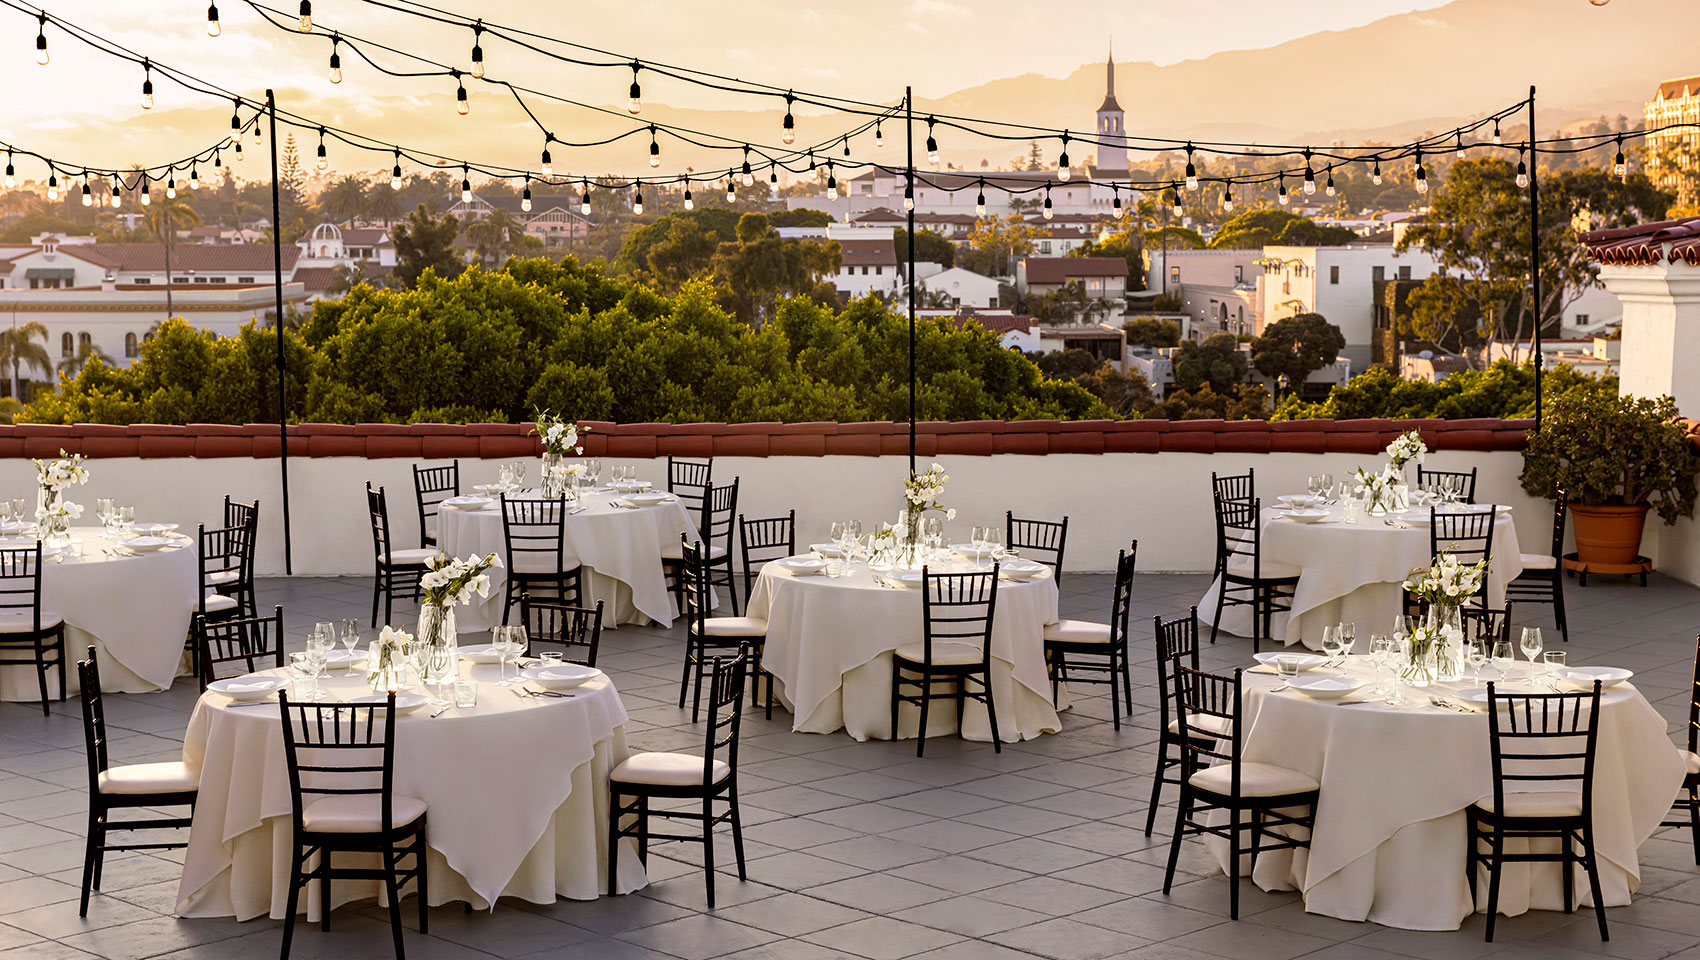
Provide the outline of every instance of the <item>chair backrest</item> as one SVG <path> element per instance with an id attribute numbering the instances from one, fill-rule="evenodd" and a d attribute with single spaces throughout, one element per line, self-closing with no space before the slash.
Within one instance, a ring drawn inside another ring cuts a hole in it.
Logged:
<path id="1" fill-rule="evenodd" d="M 500 500 L 504 528 L 505 560 L 510 578 L 517 573 L 547 573 L 563 571 L 565 567 L 564 522 L 570 507 L 564 499 L 510 499 L 504 492 Z"/>
<path id="2" fill-rule="evenodd" d="M 1230 677 L 1211 673 L 1177 662 L 1173 664 L 1174 697 L 1183 782 L 1199 771 L 1219 763 L 1232 763 L 1231 782 L 1233 796 L 1239 796 L 1241 783 L 1240 752 L 1241 735 L 1239 711 L 1243 669 L 1236 667 Z"/>
<path id="3" fill-rule="evenodd" d="M 235 663 L 242 665 L 232 676 L 284 666 L 284 633 L 283 606 L 277 605 L 270 617 L 210 620 L 203 616 L 194 617 L 193 629 L 199 653 L 200 673 L 199 680 L 202 691 L 212 680 L 219 679 L 217 665 Z"/>
<path id="4" fill-rule="evenodd" d="M 681 459 L 669 456 L 667 480 L 668 490 L 686 502 L 687 509 L 701 510 L 712 483 L 712 459 L 706 460 Z"/>
<path id="5" fill-rule="evenodd" d="M 371 524 L 375 559 L 381 564 L 388 565 L 391 561 L 392 542 L 388 522 L 385 488 L 381 486 L 374 489 L 369 481 L 365 484 L 369 518 Z"/>
<path id="6" fill-rule="evenodd" d="M 414 482 L 419 516 L 421 547 L 428 546 L 435 542 L 437 536 L 431 531 L 430 522 L 438 518 L 440 502 L 451 497 L 460 496 L 460 483 L 458 460 L 453 460 L 450 465 L 427 467 L 413 465 Z"/>
<path id="7" fill-rule="evenodd" d="M 1700 752 L 1700 635 L 1697 635 L 1693 678 L 1691 688 L 1690 705 L 1687 736 L 1687 749 L 1691 752 Z"/>
<path id="8" fill-rule="evenodd" d="M 1505 811 L 1505 794 L 1553 790 L 1573 790 L 1581 793 L 1583 816 L 1590 816 L 1595 750 L 1598 729 L 1600 682 L 1596 680 L 1590 691 L 1565 693 L 1501 693 L 1494 682 L 1488 682 L 1489 706 L 1488 712 L 1495 810 Z"/>
<path id="9" fill-rule="evenodd" d="M 739 538 L 746 589 L 755 577 L 757 564 L 796 554 L 795 509 L 791 509 L 785 517 L 748 519 L 742 514 L 738 515 Z"/>
<path id="10" fill-rule="evenodd" d="M 32 630 L 39 631 L 41 627 L 41 545 L 38 541 L 31 546 L 0 550 L 0 618 L 16 624 L 28 623 Z"/>
<path id="11" fill-rule="evenodd" d="M 704 557 L 705 550 L 701 541 L 690 542 L 688 535 L 681 533 L 680 587 L 685 609 L 679 612 L 685 617 L 688 636 L 703 636 L 712 601 Z"/>
<path id="12" fill-rule="evenodd" d="M 1431 506 L 1430 511 L 1430 554 L 1435 557 L 1444 552 L 1451 554 L 1466 565 L 1482 561 L 1490 561 L 1497 510 L 1492 508 L 1462 512 L 1442 512 Z M 1488 576 L 1484 575 L 1476 595 L 1484 606 L 1488 593 Z"/>
<path id="13" fill-rule="evenodd" d="M 742 712 L 741 707 L 748 667 L 753 655 L 748 644 L 742 644 L 736 657 L 715 657 L 712 661 L 708 707 L 709 713 L 704 754 L 704 776 L 702 783 L 707 785 L 715 782 L 712 775 L 714 760 L 722 758 L 736 775 Z"/>
<path id="14" fill-rule="evenodd" d="M 1014 518 L 1012 512 L 1006 510 L 1006 545 L 1021 550 L 1027 559 L 1033 559 L 1052 567 L 1054 575 L 1060 582 L 1069 517 L 1065 515 L 1060 521 L 1031 520 Z M 1026 556 L 1032 552 L 1037 552 L 1040 556 Z"/>
<path id="15" fill-rule="evenodd" d="M 1249 468 L 1245 474 L 1219 475 L 1213 471 L 1211 475 L 1214 497 L 1226 500 L 1250 500 L 1255 497 L 1254 468 Z"/>
<path id="16" fill-rule="evenodd" d="M 1199 669 L 1199 656 L 1197 606 L 1193 606 L 1187 616 L 1174 618 L 1166 621 L 1159 615 L 1153 617 L 1155 650 L 1160 692 L 1159 731 L 1166 732 L 1174 710 L 1175 687 L 1172 680 L 1179 666 L 1187 666 L 1194 670 Z"/>
<path id="17" fill-rule="evenodd" d="M 1137 555 L 1138 540 L 1130 541 L 1129 548 L 1118 553 L 1109 624 L 1111 646 L 1124 650 L 1128 638 L 1129 620 L 1131 609 L 1131 595 Z"/>
<path id="18" fill-rule="evenodd" d="M 98 775 L 107 770 L 109 764 L 103 702 L 95 647 L 91 645 L 87 651 L 87 658 L 77 662 L 77 675 L 79 680 L 87 763 L 91 796 L 98 791 Z"/>
<path id="19" fill-rule="evenodd" d="M 1500 610 L 1485 608 L 1463 607 L 1460 612 L 1461 624 L 1466 642 L 1470 642 L 1478 639 L 1488 643 L 1511 640 L 1512 613 L 1514 605 L 1511 600 L 1506 600 L 1504 609 Z"/>
<path id="20" fill-rule="evenodd" d="M 736 524 L 739 478 L 735 477 L 730 485 L 712 486 L 707 489 L 701 507 L 700 531 L 705 542 L 722 550 L 730 568 L 734 532 Z"/>
<path id="21" fill-rule="evenodd" d="M 522 592 L 519 606 L 520 622 L 527 630 L 528 646 L 541 643 L 562 645 L 565 661 L 595 667 L 601 632 L 604 601 L 598 600 L 592 609 L 532 599 L 529 592 Z"/>
<path id="22" fill-rule="evenodd" d="M 1473 467 L 1467 471 L 1449 471 L 1427 470 L 1419 463 L 1417 469 L 1417 487 L 1425 489 L 1435 481 L 1450 478 L 1460 481 L 1462 502 L 1473 504 L 1475 500 L 1477 469 Z"/>
<path id="23" fill-rule="evenodd" d="M 990 572 L 945 573 L 935 574 L 927 567 L 923 567 L 923 625 L 924 663 L 933 664 L 934 645 L 949 642 L 972 644 L 980 648 L 982 666 L 989 669 L 990 647 L 996 609 L 998 565 L 994 563 Z"/>
<path id="24" fill-rule="evenodd" d="M 1231 558 L 1239 557 L 1250 560 L 1254 575 L 1260 575 L 1261 549 L 1260 500 L 1256 498 L 1248 500 L 1231 500 L 1218 497 L 1214 500 L 1217 531 L 1217 564 L 1222 569 Z"/>
<path id="25" fill-rule="evenodd" d="M 392 828 L 395 708 L 395 691 L 390 692 L 385 703 L 294 703 L 285 690 L 279 694 L 285 752 L 296 834 L 300 834 L 307 797 L 362 795 L 380 797 L 382 831 L 387 834 Z"/>
<path id="26" fill-rule="evenodd" d="M 247 526 L 227 527 L 209 530 L 202 524 L 198 524 L 199 564 L 199 589 L 197 611 L 204 615 L 206 597 L 218 584 L 213 575 L 224 573 L 239 581 L 247 571 L 250 558 L 248 546 L 251 532 Z"/>
<path id="27" fill-rule="evenodd" d="M 256 550 L 259 502 L 247 503 L 232 500 L 228 494 L 223 497 L 223 526 L 228 527 L 245 527 L 248 531 L 245 543 L 246 552 L 244 568 L 241 581 L 246 584 L 252 584 L 254 567 L 254 557 Z"/>
<path id="28" fill-rule="evenodd" d="M 1566 492 L 1561 489 L 1556 492 L 1554 504 L 1554 513 L 1551 555 L 1555 561 L 1556 569 L 1562 569 L 1561 561 L 1564 555 L 1564 548 L 1565 530 L 1568 508 L 1568 501 Z"/>

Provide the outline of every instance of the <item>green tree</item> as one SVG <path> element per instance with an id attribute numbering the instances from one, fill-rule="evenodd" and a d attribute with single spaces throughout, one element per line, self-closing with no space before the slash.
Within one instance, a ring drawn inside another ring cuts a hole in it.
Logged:
<path id="1" fill-rule="evenodd" d="M 917 263 L 924 262 L 938 263 L 948 270 L 954 266 L 956 249 L 954 244 L 938 233 L 923 228 L 915 233 L 915 259 Z M 907 270 L 908 246 L 908 231 L 903 228 L 895 228 L 894 233 L 894 246 L 901 270 Z"/>
<path id="2" fill-rule="evenodd" d="M 48 334 L 45 325 L 38 321 L 30 321 L 23 324 L 0 329 L 0 364 L 9 370 L 11 379 L 10 397 L 22 401 L 20 371 L 32 367 L 48 377 L 53 373 L 52 361 L 45 345 Z"/>
<path id="3" fill-rule="evenodd" d="M 1180 324 L 1175 320 L 1148 316 L 1134 318 L 1124 323 L 1123 328 L 1129 346 L 1138 346 L 1150 348 L 1163 348 L 1180 346 Z"/>
<path id="4" fill-rule="evenodd" d="M 407 222 L 396 225 L 391 234 L 398 261 L 392 272 L 397 281 L 408 287 L 414 286 L 427 269 L 434 271 L 439 278 L 452 278 L 466 268 L 452 246 L 460 230 L 459 220 L 450 213 L 437 218 L 422 204 L 408 216 Z"/>
<path id="5" fill-rule="evenodd" d="M 320 195 L 319 202 L 328 217 L 337 222 L 349 222 L 364 214 L 367 210 L 369 191 L 367 183 L 359 177 L 348 175 L 342 177 Z"/>
<path id="6" fill-rule="evenodd" d="M 1436 383 L 1420 380 L 1405 380 L 1383 367 L 1372 367 L 1351 379 L 1350 383 L 1333 387 L 1326 401 L 1305 402 L 1295 394 L 1287 396 L 1271 419 L 1343 419 L 1486 418 L 1506 419 L 1533 418 L 1535 409 L 1533 365 L 1500 359 L 1484 370 L 1464 370 Z M 1543 393 L 1547 404 L 1563 394 L 1578 392 L 1616 397 L 1616 377 L 1596 377 L 1577 372 L 1573 367 L 1558 365 L 1543 373 Z"/>
<path id="7" fill-rule="evenodd" d="M 1156 229 L 1145 231 L 1143 242 L 1147 248 L 1156 249 L 1168 248 L 1177 250 L 1204 249 L 1206 245 L 1202 237 L 1197 231 L 1187 227 L 1171 225 Z"/>
<path id="8" fill-rule="evenodd" d="M 813 294 L 821 278 L 838 272 L 842 254 L 837 243 L 781 239 L 764 214 L 746 213 L 738 221 L 735 242 L 721 243 L 711 262 L 712 274 L 722 302 L 746 323 L 757 327 L 770 318 L 777 299 L 788 296 Z M 836 302 L 836 292 L 830 298 Z"/>
<path id="9" fill-rule="evenodd" d="M 1207 385 L 1217 394 L 1227 396 L 1234 393 L 1238 385 L 1246 380 L 1248 369 L 1247 361 L 1239 349 L 1236 338 L 1229 334 L 1216 334 L 1201 342 L 1193 340 L 1183 342 L 1171 358 L 1174 384 L 1180 390 L 1191 392 Z"/>
<path id="10" fill-rule="evenodd" d="M 978 221 L 968 237 L 967 246 L 958 265 L 973 272 L 988 276 L 1008 276 L 1014 273 L 1016 261 L 1033 253 L 1038 230 L 1018 215 L 1012 214 L 1002 219 L 990 218 Z"/>
<path id="11" fill-rule="evenodd" d="M 58 373 L 66 377 L 76 377 L 88 365 L 92 363 L 111 365 L 111 357 L 90 341 L 78 342 L 75 353 L 62 359 L 57 366 Z"/>
<path id="12" fill-rule="evenodd" d="M 305 222 L 304 216 L 306 175 L 300 161 L 299 151 L 291 131 L 287 136 L 280 155 L 278 170 L 279 216 L 282 225 L 296 221 Z M 290 242 L 299 238 L 300 232 L 286 229 L 281 235 L 284 242 Z M 278 229 L 281 224 L 273 224 L 274 229 Z"/>
<path id="13" fill-rule="evenodd" d="M 1135 278 L 1144 278 L 1143 235 L 1133 230 L 1124 230 L 1106 237 L 1091 241 L 1073 250 L 1069 255 L 1075 257 L 1122 257 L 1127 261 L 1130 279 L 1142 286 L 1144 281 Z"/>
<path id="14" fill-rule="evenodd" d="M 543 247 L 543 241 L 526 233 L 520 220 L 505 208 L 496 208 L 484 217 L 467 225 L 465 232 L 479 262 L 491 265 L 498 265 L 510 257 L 541 254 Z"/>
<path id="15" fill-rule="evenodd" d="M 1076 378 L 1076 382 L 1104 403 L 1111 414 L 1120 417 L 1135 417 L 1151 409 L 1154 404 L 1154 394 L 1149 380 L 1137 370 L 1118 371 L 1110 363 L 1103 363 L 1094 371 Z"/>
<path id="16" fill-rule="evenodd" d="M 1302 313 L 1266 324 L 1263 334 L 1251 342 L 1252 365 L 1260 373 L 1275 380 L 1278 388 L 1286 392 L 1296 392 L 1312 373 L 1331 364 L 1345 346 L 1345 338 L 1339 328 L 1317 313 Z"/>
<path id="17" fill-rule="evenodd" d="M 1276 208 L 1262 208 L 1243 212 L 1227 220 L 1209 243 L 1210 249 L 1258 249 L 1272 245 L 1307 246 L 1325 246 L 1349 244 L 1359 239 L 1356 234 L 1346 228 L 1322 226 L 1305 217 Z"/>
<path id="18" fill-rule="evenodd" d="M 1076 348 L 1066 350 L 1029 354 L 1042 373 L 1055 379 L 1073 380 L 1091 373 L 1103 365 L 1104 361 L 1087 350 Z"/>
<path id="19" fill-rule="evenodd" d="M 202 223 L 202 218 L 185 197 L 179 196 L 174 198 L 162 195 L 144 212 L 148 230 L 163 247 L 167 281 L 165 285 L 166 303 L 166 315 L 168 319 L 174 315 L 172 259 L 177 240 L 176 232 L 179 227 L 193 227 Z"/>

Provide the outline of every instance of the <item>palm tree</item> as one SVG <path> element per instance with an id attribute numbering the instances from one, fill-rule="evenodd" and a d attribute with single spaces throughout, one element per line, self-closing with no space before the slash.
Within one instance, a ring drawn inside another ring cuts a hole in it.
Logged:
<path id="1" fill-rule="evenodd" d="M 60 361 L 57 369 L 65 377 L 76 377 L 90 361 L 97 361 L 108 365 L 112 363 L 111 357 L 90 341 L 80 341 L 75 354 Z"/>
<path id="2" fill-rule="evenodd" d="M 171 198 L 163 195 L 151 205 L 146 214 L 147 228 L 163 246 L 165 255 L 166 281 L 166 315 L 168 319 L 174 314 L 172 287 L 172 255 L 176 241 L 176 228 L 179 224 L 192 227 L 203 223 L 200 214 L 182 197 Z"/>
<path id="3" fill-rule="evenodd" d="M 39 370 L 45 375 L 51 375 L 53 370 L 50 356 L 45 345 L 49 333 L 43 323 L 34 320 L 19 326 L 14 322 L 13 327 L 0 331 L 0 364 L 11 368 L 11 396 L 20 400 L 20 367 L 32 367 Z"/>
<path id="4" fill-rule="evenodd" d="M 356 176 L 345 176 L 321 194 L 320 204 L 333 222 L 348 222 L 365 213 L 368 206 L 367 184 Z"/>
<path id="5" fill-rule="evenodd" d="M 387 229 L 395 220 L 402 218 L 406 208 L 402 201 L 400 191 L 385 188 L 370 190 L 366 197 L 366 211 L 367 215 L 384 223 Z"/>

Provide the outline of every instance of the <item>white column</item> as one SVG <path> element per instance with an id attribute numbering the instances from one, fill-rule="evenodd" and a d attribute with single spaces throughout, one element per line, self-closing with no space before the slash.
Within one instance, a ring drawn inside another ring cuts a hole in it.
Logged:
<path id="1" fill-rule="evenodd" d="M 1599 278 L 1623 305 L 1620 395 L 1655 397 L 1667 394 L 1673 396 L 1682 415 L 1700 418 L 1700 268 L 1680 261 L 1655 265 L 1601 265 Z"/>

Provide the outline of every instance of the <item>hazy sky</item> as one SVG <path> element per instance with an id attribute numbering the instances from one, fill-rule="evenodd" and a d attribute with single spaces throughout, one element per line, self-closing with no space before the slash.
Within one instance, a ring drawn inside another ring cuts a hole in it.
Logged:
<path id="1" fill-rule="evenodd" d="M 1112 35 L 1118 60 L 1147 59 L 1167 63 L 1230 49 L 1267 46 L 1314 32 L 1363 24 L 1387 15 L 1442 5 L 1443 0 L 1192 0 L 1179 4 L 1136 0 L 1075 0 L 1047 5 L 1025 0 L 866 0 L 857 4 L 819 0 L 742 0 L 734 4 L 652 0 L 589 3 L 436 1 L 442 7 L 614 51 L 784 85 L 880 101 L 894 101 L 907 81 L 925 98 L 1024 72 L 1065 75 L 1083 63 L 1100 60 Z M 345 82 L 333 87 L 326 78 L 329 41 L 275 29 L 242 0 L 219 0 L 224 34 L 215 40 L 205 33 L 206 0 L 64 0 L 49 7 L 54 15 L 119 41 L 133 50 L 252 97 L 277 87 L 285 107 L 320 120 L 402 137 L 409 131 L 392 100 L 378 117 L 368 97 L 411 97 L 420 111 L 452 110 L 454 90 L 449 80 L 403 81 L 384 78 L 344 51 Z M 113 157 L 64 157 L 93 164 L 134 162 L 136 153 L 210 141 L 219 135 L 215 117 L 229 109 L 163 81 L 156 81 L 157 108 L 145 115 L 139 108 L 140 70 L 91 51 L 50 27 L 51 64 L 44 69 L 33 62 L 34 25 L 27 16 L 1 7 L 0 81 L 8 92 L 0 136 L 53 154 L 57 137 L 85 150 L 94 124 Z M 355 0 L 317 0 L 315 22 L 465 67 L 471 31 L 431 24 Z M 623 71 L 564 68 L 496 41 L 485 42 L 490 73 L 600 105 L 622 102 L 629 77 Z M 685 107 L 742 108 L 750 104 L 651 78 L 645 100 Z M 513 110 L 489 86 L 472 85 L 475 110 Z M 563 106 L 547 122 L 570 129 L 575 117 Z M 268 6 L 294 14 L 298 0 L 268 0 Z M 437 143 L 418 145 L 457 154 L 465 144 Z M 391 66 L 407 69 L 408 60 L 373 52 Z"/>

